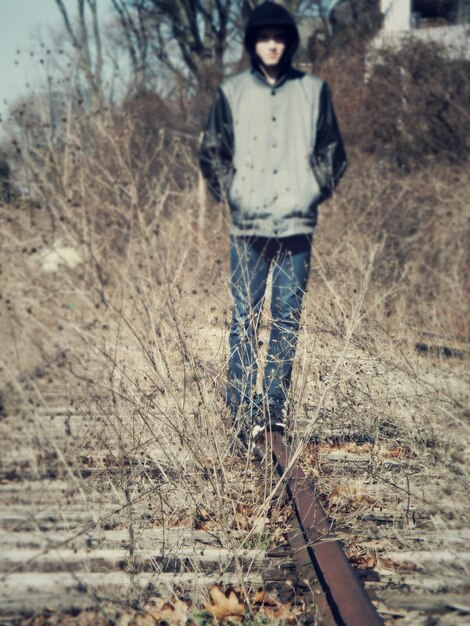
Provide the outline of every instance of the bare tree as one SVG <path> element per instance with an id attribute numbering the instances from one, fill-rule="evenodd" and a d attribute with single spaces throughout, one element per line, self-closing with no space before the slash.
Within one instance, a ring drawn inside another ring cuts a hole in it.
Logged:
<path id="1" fill-rule="evenodd" d="M 143 11 L 152 29 L 152 48 L 158 60 L 166 65 L 177 79 L 185 79 L 188 75 L 199 88 L 206 89 L 221 80 L 224 62 L 224 57 L 228 44 L 229 30 L 233 22 L 233 17 L 237 10 L 234 6 L 234 0 L 130 0 L 135 11 Z"/>
<path id="2" fill-rule="evenodd" d="M 129 60 L 131 69 L 131 91 L 137 95 L 151 89 L 151 79 L 161 74 L 162 67 L 171 75 L 173 83 L 179 93 L 189 94 L 195 92 L 211 94 L 222 79 L 229 61 L 238 69 L 244 55 L 242 44 L 245 23 L 253 9 L 260 4 L 261 0 L 160 0 L 109 0 L 116 15 L 119 29 L 118 36 Z M 76 0 L 78 18 L 72 20 L 63 0 L 55 0 L 63 18 L 67 35 L 76 50 L 77 64 L 85 83 L 93 109 L 100 110 L 103 105 L 103 48 L 97 13 L 97 0 Z M 284 0 L 280 2 L 295 16 L 301 17 L 322 0 Z"/>
<path id="3" fill-rule="evenodd" d="M 177 84 L 191 84 L 199 90 L 211 92 L 223 77 L 224 69 L 227 65 L 227 52 L 232 51 L 231 60 L 236 65 L 243 56 L 242 41 L 245 23 L 253 9 L 260 4 L 261 0 L 244 0 L 240 2 L 229 0 L 111 0 L 118 15 L 120 24 L 126 41 L 137 86 L 144 84 L 149 71 L 149 66 L 155 59 L 170 71 Z M 321 0 L 285 0 L 280 3 L 294 15 L 300 17 L 317 5 Z"/>
<path id="4" fill-rule="evenodd" d="M 132 7 L 128 0 L 110 0 L 116 12 L 118 17 L 121 32 L 124 38 L 132 69 L 132 79 L 134 90 L 137 94 L 143 93 L 147 88 L 150 71 L 150 54 L 149 39 L 151 35 L 146 20 L 146 13 L 144 7 L 144 2 L 139 1 L 133 2 Z"/>
<path id="5" fill-rule="evenodd" d="M 103 102 L 103 90 L 102 79 L 103 61 L 102 44 L 97 12 L 97 0 L 77 0 L 78 22 L 76 26 L 72 24 L 63 0 L 55 0 L 62 15 L 67 32 L 78 56 L 78 65 L 83 74 L 92 106 L 95 111 L 101 110 Z M 86 6 L 91 18 L 91 36 L 87 23 Z"/>

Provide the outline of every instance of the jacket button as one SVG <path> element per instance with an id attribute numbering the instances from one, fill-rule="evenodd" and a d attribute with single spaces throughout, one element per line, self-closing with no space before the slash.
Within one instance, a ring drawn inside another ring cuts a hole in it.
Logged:
<path id="1" fill-rule="evenodd" d="M 274 88 L 271 92 L 273 96 L 276 95 L 276 92 Z"/>
<path id="2" fill-rule="evenodd" d="M 274 116 L 272 117 L 272 121 L 276 121 L 277 118 Z"/>
<path id="3" fill-rule="evenodd" d="M 277 174 L 279 172 L 277 171 L 279 170 L 275 169 L 273 170 L 273 174 Z"/>
<path id="4" fill-rule="evenodd" d="M 272 142 L 272 147 L 275 147 L 273 148 L 277 147 L 278 143 L 275 141 Z"/>

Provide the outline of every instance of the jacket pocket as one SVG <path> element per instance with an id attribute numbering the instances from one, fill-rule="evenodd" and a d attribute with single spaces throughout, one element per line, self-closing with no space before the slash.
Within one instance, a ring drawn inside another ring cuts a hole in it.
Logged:
<path id="1" fill-rule="evenodd" d="M 225 195 L 226 195 L 227 199 L 232 185 L 235 174 L 235 168 L 231 167 L 227 172 L 223 174 L 221 182 L 221 185 Z"/>
<path id="2" fill-rule="evenodd" d="M 321 159 L 312 155 L 311 162 L 311 167 L 321 192 L 321 197 L 320 202 L 328 198 L 332 193 L 333 183 L 334 179 L 333 176 L 331 150 L 332 146 L 328 146 L 326 150 L 326 158 Z"/>
<path id="3" fill-rule="evenodd" d="M 229 206 L 232 206 L 233 202 L 233 192 L 235 188 L 235 182 L 237 171 L 235 167 L 232 167 L 228 173 L 226 179 L 226 183 L 225 187 L 226 195 Z"/>
<path id="4" fill-rule="evenodd" d="M 311 200 L 309 203 L 309 207 L 315 206 L 322 202 L 324 198 L 324 194 L 320 182 L 313 166 L 311 164 L 310 168 L 311 188 Z"/>

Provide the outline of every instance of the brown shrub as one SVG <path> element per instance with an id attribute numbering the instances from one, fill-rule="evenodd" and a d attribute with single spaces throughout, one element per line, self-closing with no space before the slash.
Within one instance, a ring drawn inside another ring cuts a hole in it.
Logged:
<path id="1" fill-rule="evenodd" d="M 347 144 L 409 170 L 426 168 L 432 161 L 440 163 L 454 163 L 467 160 L 470 149 L 470 117 L 467 104 L 470 100 L 470 61 L 446 59 L 443 49 L 435 45 L 409 41 L 398 51 L 383 51 L 370 72 L 369 81 L 365 81 L 367 45 L 364 40 L 335 49 L 318 67 L 318 73 L 331 84 L 341 125 Z"/>
<path id="2" fill-rule="evenodd" d="M 470 116 L 467 109 L 470 98 L 470 62 L 465 60 L 454 60 L 446 58 L 442 49 L 435 45 L 424 44 L 410 41 L 398 52 L 384 52 L 370 79 L 364 104 L 365 117 L 368 121 L 367 143 L 364 147 L 380 156 L 385 156 L 410 169 L 424 165 L 431 159 L 447 163 L 454 163 L 467 159 L 470 151 Z"/>
<path id="3" fill-rule="evenodd" d="M 401 334 L 407 324 L 451 336 L 465 338 L 470 335 L 469 316 L 469 256 L 470 226 L 468 219 L 467 199 L 470 187 L 470 179 L 467 167 L 433 164 L 419 172 L 407 173 L 372 155 L 365 155 L 352 148 L 349 153 L 350 166 L 335 200 L 321 207 L 317 249 L 324 259 L 328 259 L 330 276 L 339 279 L 338 291 L 344 295 L 356 289 L 361 279 L 361 269 L 354 273 L 350 250 L 366 250 L 378 242 L 382 242 L 372 278 L 373 293 L 383 295 L 383 311 L 391 332 Z"/>
<path id="4" fill-rule="evenodd" d="M 366 40 L 358 40 L 335 46 L 315 69 L 332 87 L 335 104 L 349 159 L 349 168 L 335 201 L 320 209 L 325 218 L 320 224 L 319 250 L 327 256 L 341 244 L 362 250 L 379 241 L 384 242 L 377 260 L 373 281 L 375 290 L 392 290 L 383 308 L 392 328 L 402 321 L 449 335 L 469 337 L 469 250 L 468 197 L 470 186 L 467 162 L 470 146 L 470 116 L 467 111 L 470 98 L 470 62 L 446 59 L 438 47 L 408 43 L 400 52 L 385 52 L 366 83 L 365 74 Z M 330 269 L 331 274 L 349 277 L 338 287 L 343 293 L 359 281 L 350 276 L 348 254 L 338 254 Z"/>

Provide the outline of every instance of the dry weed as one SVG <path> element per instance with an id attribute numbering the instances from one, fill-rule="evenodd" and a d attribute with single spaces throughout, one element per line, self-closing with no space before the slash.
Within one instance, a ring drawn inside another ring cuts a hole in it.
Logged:
<path id="1" fill-rule="evenodd" d="M 23 169 L 34 201 L 1 208 L 2 279 L 3 397 L 6 415 L 17 416 L 20 430 L 16 442 L 31 453 L 17 472 L 34 478 L 61 477 L 68 481 L 69 493 L 93 513 L 95 526 L 128 530 L 128 576 L 132 584 L 140 568 L 141 536 L 152 526 L 215 530 L 233 555 L 233 563 L 221 564 L 221 573 L 233 566 L 239 578 L 240 597 L 250 607 L 253 603 L 239 555 L 246 546 L 262 549 L 288 525 L 288 512 L 279 491 L 279 479 L 268 462 L 261 475 L 233 452 L 234 434 L 223 402 L 229 307 L 227 222 L 200 198 L 192 145 L 157 134 L 145 148 L 143 164 L 136 153 L 133 118 L 69 119 L 62 148 L 52 143 L 39 146 L 25 134 L 21 148 Z M 302 460 L 323 493 L 331 493 L 329 513 L 337 519 L 340 533 L 358 527 L 372 509 L 392 511 L 409 526 L 430 525 L 430 513 L 451 523 L 450 512 L 464 517 L 467 483 L 466 442 L 468 423 L 465 361 L 425 360 L 413 350 L 418 339 L 436 337 L 445 342 L 468 341 L 468 223 L 466 205 L 470 182 L 465 168 L 436 166 L 411 177 L 352 149 L 350 173 L 335 198 L 322 208 L 314 248 L 314 265 L 305 304 L 292 395 L 291 428 L 296 459 Z M 57 389 L 70 405 L 70 416 L 55 433 L 47 416 Z M 205 590 L 198 588 L 197 559 L 190 560 L 196 598 L 202 599 Z M 262 333 L 269 331 L 269 315 L 264 313 Z M 345 460 L 330 467 L 332 453 Z M 186 167 L 187 180 L 175 175 Z M 440 498 L 445 486 L 453 497 Z M 156 585 L 161 566 L 155 562 Z"/>

